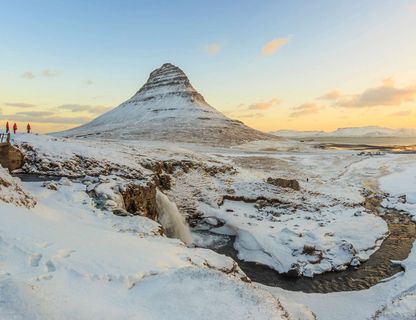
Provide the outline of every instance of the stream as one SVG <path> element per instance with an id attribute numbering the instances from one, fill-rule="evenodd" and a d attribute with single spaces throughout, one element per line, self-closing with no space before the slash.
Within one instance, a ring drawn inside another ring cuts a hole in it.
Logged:
<path id="1" fill-rule="evenodd" d="M 399 273 L 404 271 L 403 267 L 399 264 L 391 262 L 405 260 L 410 252 L 414 241 L 416 240 L 416 224 L 408 216 L 395 210 L 388 209 L 381 216 L 387 223 L 390 234 L 383 242 L 378 250 L 372 254 L 369 260 L 356 267 L 350 267 L 343 271 L 322 273 L 311 278 L 307 277 L 294 278 L 281 274 L 265 265 L 254 262 L 243 261 L 238 258 L 238 253 L 234 248 L 235 237 L 217 234 L 210 231 L 194 231 L 193 233 L 203 238 L 213 238 L 212 242 L 204 247 L 233 258 L 252 281 L 260 283 L 268 286 L 279 287 L 287 290 L 296 291 L 302 291 L 308 293 L 324 293 L 359 290 L 367 289 Z M 13 174 L 17 177 L 26 182 L 33 182 L 58 180 L 62 177 L 52 176 L 46 176 L 35 174 Z"/>
<path id="2" fill-rule="evenodd" d="M 297 291 L 302 291 L 308 293 L 324 293 L 367 289 L 382 281 L 387 279 L 404 270 L 401 265 L 392 262 L 406 259 L 411 250 L 413 243 L 416 239 L 416 225 L 408 216 L 394 210 L 388 210 L 381 217 L 387 222 L 390 234 L 383 242 L 379 249 L 371 255 L 370 259 L 363 263 L 357 267 L 350 267 L 343 271 L 322 273 L 311 278 L 307 277 L 294 278 L 281 274 L 265 265 L 254 262 L 243 261 L 238 258 L 238 253 L 234 248 L 234 243 L 235 237 L 231 236 L 220 236 L 216 234 L 211 235 L 219 239 L 207 247 L 219 253 L 226 255 L 234 259 L 251 280 L 269 286 L 280 287 L 286 290 Z M 209 236 L 210 231 L 205 231 L 205 236 Z"/>

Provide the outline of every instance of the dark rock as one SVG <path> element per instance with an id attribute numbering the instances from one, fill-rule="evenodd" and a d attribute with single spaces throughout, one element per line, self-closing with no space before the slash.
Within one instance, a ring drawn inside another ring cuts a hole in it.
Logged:
<path id="1" fill-rule="evenodd" d="M 155 221 L 157 217 L 156 200 L 156 185 L 150 182 L 146 184 L 139 185 L 132 183 L 125 186 L 121 192 L 123 199 L 126 211 L 134 215 L 142 215 L 147 217 Z"/>
<path id="2" fill-rule="evenodd" d="M 166 174 L 163 174 L 159 176 L 159 186 L 164 190 L 170 190 L 171 188 L 171 178 L 170 176 Z"/>
<path id="3" fill-rule="evenodd" d="M 315 246 L 310 245 L 306 245 L 306 243 L 303 248 L 302 254 L 311 255 L 313 255 L 314 254 L 316 249 L 315 250 Z"/>
<path id="4" fill-rule="evenodd" d="M 294 179 L 273 178 L 271 178 L 270 176 L 267 180 L 267 183 L 277 186 L 285 188 L 289 188 L 298 191 L 300 190 L 300 186 L 298 181 Z"/>
<path id="5" fill-rule="evenodd" d="M 299 278 L 301 275 L 301 268 L 299 264 L 296 263 L 291 266 L 291 267 L 285 275 L 288 277 L 293 278 Z"/>

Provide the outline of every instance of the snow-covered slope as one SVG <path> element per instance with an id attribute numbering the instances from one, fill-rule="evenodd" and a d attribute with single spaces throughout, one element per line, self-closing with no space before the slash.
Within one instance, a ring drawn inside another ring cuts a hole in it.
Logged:
<path id="1" fill-rule="evenodd" d="M 209 105 L 204 99 L 193 87 L 184 72 L 179 68 L 171 64 L 167 63 L 152 72 L 143 87 L 131 98 L 116 108 L 100 116 L 91 122 L 74 129 L 58 133 L 59 136 L 91 137 L 97 138 L 124 139 L 130 140 L 139 139 L 166 140 L 186 142 L 201 142 L 231 144 L 255 140 L 270 138 L 270 136 L 246 126 L 240 121 L 230 119 Z"/>
<path id="2" fill-rule="evenodd" d="M 339 128 L 334 131 L 330 132 L 318 131 L 305 131 L 283 130 L 276 131 L 270 133 L 277 136 L 286 137 L 416 137 L 416 129 L 407 128 L 395 129 L 387 128 L 376 126 L 367 126 L 365 127 L 361 127 Z"/>

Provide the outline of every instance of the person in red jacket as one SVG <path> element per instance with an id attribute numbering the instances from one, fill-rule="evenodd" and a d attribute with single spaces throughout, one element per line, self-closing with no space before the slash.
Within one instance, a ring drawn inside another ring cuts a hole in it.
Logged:
<path id="1" fill-rule="evenodd" d="M 17 125 L 18 124 L 14 123 L 13 128 L 13 129 L 15 135 L 17 130 Z"/>
<path id="2" fill-rule="evenodd" d="M 27 133 L 30 133 L 31 127 L 29 123 L 27 125 Z"/>
<path id="3" fill-rule="evenodd" d="M 10 132 L 9 124 L 7 121 L 6 126 L 6 134 Z"/>

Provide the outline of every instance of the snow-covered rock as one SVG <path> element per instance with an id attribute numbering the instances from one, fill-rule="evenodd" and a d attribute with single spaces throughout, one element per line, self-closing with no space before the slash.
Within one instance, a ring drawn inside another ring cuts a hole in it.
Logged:
<path id="1" fill-rule="evenodd" d="M 0 202 L 10 203 L 19 206 L 24 206 L 30 208 L 35 206 L 36 202 L 22 187 L 19 183 L 17 179 L 15 179 L 9 174 L 8 170 L 0 166 Z"/>
<path id="2" fill-rule="evenodd" d="M 273 138 L 269 135 L 245 126 L 242 122 L 228 118 L 208 104 L 200 93 L 196 91 L 183 71 L 170 63 L 166 63 L 151 73 L 148 80 L 134 96 L 116 108 L 100 116 L 94 120 L 77 128 L 54 134 L 60 136 L 86 138 L 106 138 L 131 140 L 140 139 L 163 140 L 191 142 L 205 142 L 213 144 L 236 144 L 248 141 Z"/>

